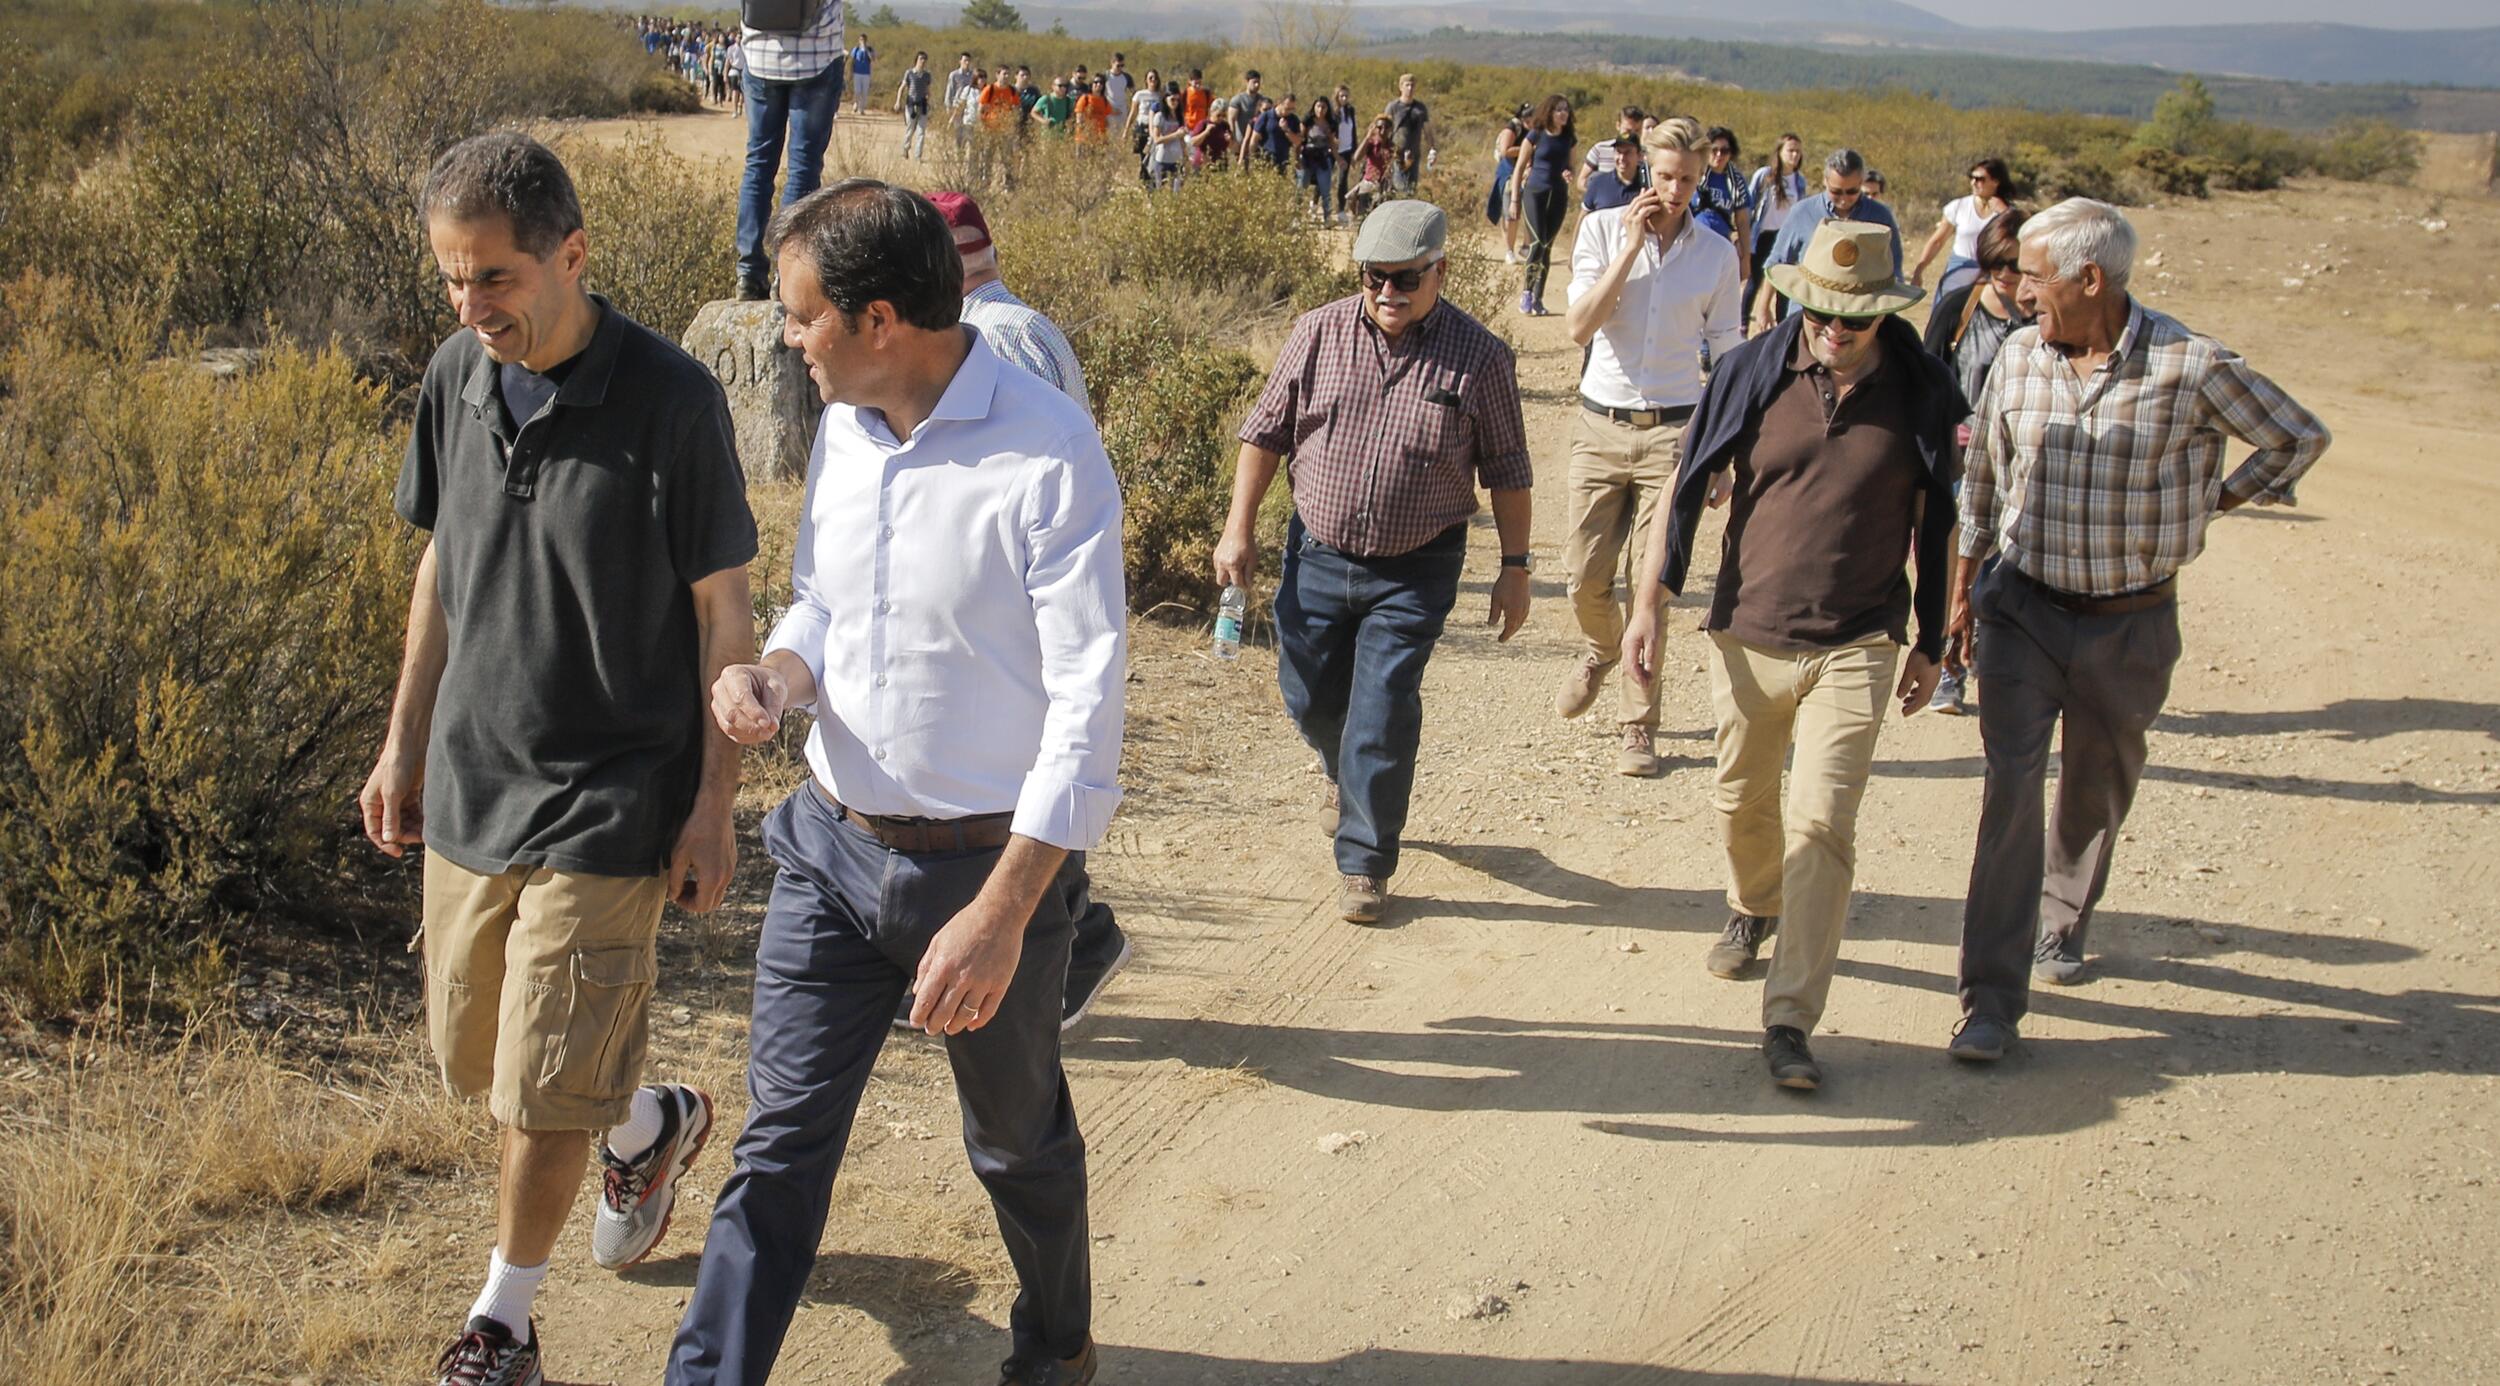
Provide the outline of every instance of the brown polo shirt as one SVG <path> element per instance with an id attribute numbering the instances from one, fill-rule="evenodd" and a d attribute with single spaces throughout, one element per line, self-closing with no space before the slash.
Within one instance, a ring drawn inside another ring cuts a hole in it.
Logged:
<path id="1" fill-rule="evenodd" d="M 1921 507 L 1924 473 L 1912 404 L 1900 388 L 1903 366 L 1886 359 L 1844 398 L 1801 334 L 1771 401 L 1734 446 L 1734 486 L 1713 602 L 1704 626 L 1760 647 L 1791 652 L 1833 648 L 1884 633 L 1905 644 L 1912 596 L 1907 564 Z"/>

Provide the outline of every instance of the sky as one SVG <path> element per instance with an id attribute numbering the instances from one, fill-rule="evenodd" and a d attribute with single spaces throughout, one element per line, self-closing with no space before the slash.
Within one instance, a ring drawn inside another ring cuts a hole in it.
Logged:
<path id="1" fill-rule="evenodd" d="M 2265 22 L 2342 22 L 2381 28 L 2480 28 L 2500 24 L 2500 10 L 2489 0 L 2378 0 L 2365 7 L 2355 7 L 2350 0 L 2099 0 L 2095 3 L 2054 6 L 2035 4 L 2008 5 L 2002 0 L 1908 0 L 1914 5 L 1959 23 L 1976 26 L 2045 29 L 2121 28 L 2151 25 Z"/>

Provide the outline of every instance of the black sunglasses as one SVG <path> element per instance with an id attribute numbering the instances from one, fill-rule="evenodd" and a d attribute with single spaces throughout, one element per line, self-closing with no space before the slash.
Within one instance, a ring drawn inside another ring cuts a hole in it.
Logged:
<path id="1" fill-rule="evenodd" d="M 1362 269 L 1363 282 L 1373 291 L 1394 287 L 1398 292 L 1411 293 L 1420 288 L 1424 275 L 1435 266 L 1428 265 L 1396 271 L 1386 271 L 1367 266 Z"/>
<path id="2" fill-rule="evenodd" d="M 1822 313 L 1801 305 L 1801 311 L 1807 323 L 1818 330 L 1824 329 L 1836 324 L 1853 333 L 1867 331 L 1874 327 L 1878 319 L 1874 317 L 1852 317 Z"/>

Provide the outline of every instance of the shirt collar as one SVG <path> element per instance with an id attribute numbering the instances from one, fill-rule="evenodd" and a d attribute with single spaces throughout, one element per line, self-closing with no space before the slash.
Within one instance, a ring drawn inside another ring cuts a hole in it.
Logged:
<path id="1" fill-rule="evenodd" d="M 976 421 L 990 417 L 1000 373 L 1000 360 L 986 343 L 977 328 L 963 323 L 960 328 L 969 338 L 969 351 L 921 426 L 915 430 L 909 443 L 915 444 L 925 437 L 930 424 L 942 421 Z M 882 412 L 866 406 L 851 406 L 854 423 L 869 439 L 880 440 L 888 449 L 906 445 L 897 441 Z"/>
<path id="2" fill-rule="evenodd" d="M 602 294 L 589 295 L 600 316 L 590 342 L 576 358 L 574 368 L 559 386 L 555 401 L 568 407 L 592 407 L 602 404 L 620 351 L 624 328 L 623 319 Z M 462 399 L 474 409 L 483 409 L 497 397 L 499 364 L 481 350 L 464 383 Z"/>
<path id="3" fill-rule="evenodd" d="M 2112 362 L 2131 357 L 2141 344 L 2149 326 L 2146 311 L 2142 305 L 2130 296 L 2128 321 L 2112 351 Z"/>
<path id="4" fill-rule="evenodd" d="M 1001 279 L 993 278 L 964 294 L 964 303 L 994 303 L 1021 304 L 1021 300 L 1008 290 Z"/>

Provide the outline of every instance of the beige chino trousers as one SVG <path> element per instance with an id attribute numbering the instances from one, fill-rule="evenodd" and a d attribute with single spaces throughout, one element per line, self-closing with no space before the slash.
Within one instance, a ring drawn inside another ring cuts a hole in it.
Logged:
<path id="1" fill-rule="evenodd" d="M 1729 870 L 1728 902 L 1735 912 L 1780 920 L 1763 1001 L 1763 1024 L 1813 1032 L 1824 1009 L 1838 956 L 1854 878 L 1856 816 L 1869 778 L 1887 701 L 1895 682 L 1902 647 L 1885 635 L 1830 649 L 1790 653 L 1759 648 L 1713 631 L 1712 697 L 1717 716 L 1715 806 L 1720 817 Z M 1782 808 L 1782 771 L 1793 751 Z"/>
<path id="2" fill-rule="evenodd" d="M 1685 428 L 1681 423 L 1639 429 L 1583 408 L 1575 413 L 1570 442 L 1567 486 L 1569 511 L 1563 562 L 1568 594 L 1590 658 L 1608 669 L 1618 664 L 1626 611 L 1637 582 L 1657 582 L 1658 574 L 1631 572 L 1620 592 L 1615 582 L 1628 566 L 1637 566 L 1676 475 Z M 1655 729 L 1659 722 L 1659 682 L 1643 689 L 1627 670 L 1618 672 L 1620 724 Z"/>

